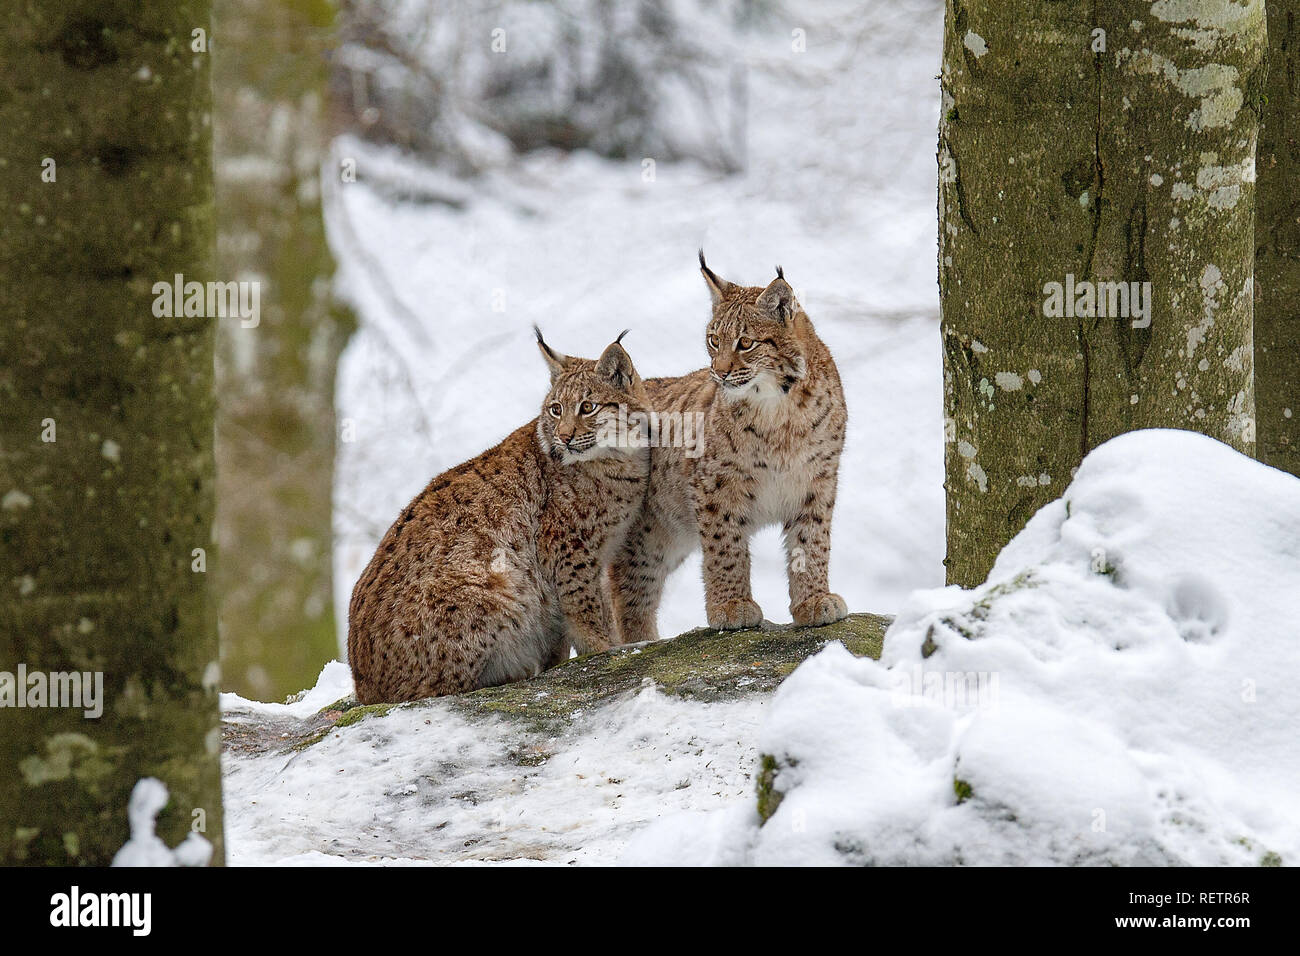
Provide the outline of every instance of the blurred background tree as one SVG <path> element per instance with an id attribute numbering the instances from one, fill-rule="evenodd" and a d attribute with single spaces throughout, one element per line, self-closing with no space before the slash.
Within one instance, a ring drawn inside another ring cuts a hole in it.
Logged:
<path id="1" fill-rule="evenodd" d="M 651 0 L 463 3 L 444 0 L 214 0 L 214 113 L 219 273 L 225 280 L 260 280 L 262 315 L 257 328 L 224 322 L 217 339 L 217 537 L 225 556 L 218 578 L 224 687 L 251 698 L 278 699 L 312 684 L 323 663 L 337 656 L 346 622 L 339 615 L 331 567 L 336 453 L 335 378 L 339 358 L 355 327 L 353 315 L 333 297 L 334 250 L 365 264 L 369 254 L 350 247 L 347 223 L 332 223 L 326 240 L 331 191 L 354 179 L 375 186 L 385 179 L 372 163 L 344 169 L 344 156 L 327 157 L 334 134 L 344 132 L 400 152 L 448 175 L 452 199 L 423 183 L 408 199 L 456 202 L 454 185 L 534 149 L 587 150 L 609 157 L 692 158 L 713 170 L 733 172 L 743 163 L 745 74 L 724 42 L 699 30 L 689 11 L 671 12 Z M 765 4 L 754 0 L 699 0 L 738 22 L 760 16 Z M 425 337 L 436 331 L 437 316 L 406 307 L 407 321 Z M 398 361 L 410 360 L 397 342 L 388 343 Z M 339 502 L 345 512 L 356 511 L 356 502 Z M 386 184 L 400 194 L 411 185 Z M 382 282 L 382 267 L 367 270 Z"/>
<path id="2" fill-rule="evenodd" d="M 703 29 L 700 12 L 721 13 L 739 29 L 764 16 L 772 5 L 766 0 L 698 0 L 673 7 L 654 0 L 561 0 L 545 3 L 511 0 L 465 3 L 458 0 L 341 0 L 342 50 L 332 77 L 337 101 L 350 106 L 350 131 L 371 141 L 396 145 L 459 175 L 471 175 L 521 152 L 548 147 L 566 151 L 582 149 L 610 158 L 653 156 L 662 162 L 690 158 L 719 171 L 734 172 L 744 166 L 744 69 L 734 58 L 735 37 Z"/>
<path id="3" fill-rule="evenodd" d="M 256 328 L 237 322 L 222 322 L 217 341 L 217 535 L 224 557 L 218 576 L 224 688 L 255 699 L 274 700 L 313 684 L 323 664 L 338 655 L 332 588 L 332 490 L 336 436 L 334 388 L 338 358 L 355 324 L 351 314 L 332 296 L 333 261 L 326 241 L 320 178 L 330 132 L 327 89 L 336 13 L 331 0 L 214 0 L 215 145 L 219 275 L 261 282 L 261 318 Z"/>

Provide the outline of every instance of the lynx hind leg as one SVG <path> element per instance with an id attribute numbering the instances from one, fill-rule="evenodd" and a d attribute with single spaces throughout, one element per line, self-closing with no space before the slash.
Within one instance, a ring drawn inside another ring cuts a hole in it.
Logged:
<path id="1" fill-rule="evenodd" d="M 357 679 L 355 686 L 357 699 L 361 704 L 394 703 L 467 692 L 479 688 L 485 659 L 481 653 L 473 653 L 460 638 L 467 637 L 473 642 L 475 635 L 456 635 L 444 625 L 395 626 L 386 635 L 375 642 L 372 663 L 364 679 Z"/>
<path id="2" fill-rule="evenodd" d="M 653 525 L 648 521 L 634 527 L 610 570 L 611 597 L 614 617 L 617 623 L 620 643 L 635 643 L 658 640 L 657 611 L 667 573 L 661 550 L 652 544 Z"/>
<path id="3" fill-rule="evenodd" d="M 643 555 L 634 551 L 620 556 L 611 569 L 611 598 L 620 644 L 627 644 L 658 640 L 657 610 L 663 589 L 663 579 L 653 573 Z"/>
<path id="4" fill-rule="evenodd" d="M 486 615 L 481 625 L 489 626 L 492 632 L 485 645 L 484 663 L 477 687 L 487 687 L 532 678 L 548 668 L 561 652 L 560 643 L 567 660 L 568 642 L 560 639 L 553 622 L 543 613 L 541 597 L 539 593 L 526 599 L 515 598 L 498 601 L 498 612 L 490 618 Z"/>
<path id="5" fill-rule="evenodd" d="M 613 605 L 622 643 L 637 643 L 658 640 L 657 617 L 667 578 L 685 559 L 696 543 L 694 528 L 678 534 L 650 515 L 633 528 L 611 570 L 611 582 Z"/>
<path id="6" fill-rule="evenodd" d="M 532 677 L 544 669 L 552 645 L 540 609 L 540 594 L 506 594 L 478 583 L 464 583 L 433 600 L 423 623 L 422 634 L 409 642 L 418 659 L 416 670 L 422 676 L 415 697 L 434 696 L 462 693 Z"/>

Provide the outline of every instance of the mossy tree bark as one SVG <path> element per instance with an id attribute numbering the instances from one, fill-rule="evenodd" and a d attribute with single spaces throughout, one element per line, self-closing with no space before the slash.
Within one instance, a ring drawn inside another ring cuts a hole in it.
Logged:
<path id="1" fill-rule="evenodd" d="M 944 360 L 948 581 L 968 586 L 983 582 L 999 550 L 1042 504 L 1059 497 L 1085 453 L 1118 433 L 1149 426 L 1200 430 L 1253 455 L 1252 312 L 1254 161 L 1265 33 L 1262 0 L 1163 0 L 1147 5 L 1104 0 L 1081 6 L 1040 0 L 949 0 L 946 12 L 939 147 L 939 276 Z M 1150 283 L 1150 322 L 1115 290 L 1104 315 L 1084 297 L 1066 312 L 1070 279 L 1081 282 Z M 1060 315 L 1050 300 L 1052 282 L 1062 285 Z"/>
<path id="2" fill-rule="evenodd" d="M 334 9 L 329 0 L 214 0 L 214 82 L 219 264 L 223 276 L 256 278 L 262 285 L 260 323 L 224 322 L 218 330 L 217 537 L 225 559 L 218 578 L 224 687 L 255 699 L 278 699 L 313 684 L 323 664 L 339 653 L 332 599 L 332 487 L 336 432 L 333 394 L 338 357 L 354 325 L 351 316 L 330 297 L 333 262 L 325 238 L 319 182 L 326 138 L 327 55 L 333 39 Z"/>
<path id="3" fill-rule="evenodd" d="M 1255 354 L 1259 457 L 1267 463 L 1300 477 L 1300 2 L 1296 0 L 1267 0 L 1268 67 L 1257 160 Z"/>
<path id="4" fill-rule="evenodd" d="M 0 6 L 0 406 L 0 671 L 102 673 L 102 717 L 86 718 L 83 707 L 0 708 L 0 863 L 107 864 L 128 837 L 127 800 L 140 777 L 156 776 L 170 788 L 171 801 L 158 819 L 158 833 L 171 846 L 201 828 L 222 861 L 216 623 L 208 595 L 211 526 L 213 499 L 213 327 L 207 317 L 156 317 L 152 286 L 182 273 L 187 280 L 207 281 L 213 245 L 208 56 L 193 49 L 193 30 L 208 30 L 208 0 L 32 0 Z"/>

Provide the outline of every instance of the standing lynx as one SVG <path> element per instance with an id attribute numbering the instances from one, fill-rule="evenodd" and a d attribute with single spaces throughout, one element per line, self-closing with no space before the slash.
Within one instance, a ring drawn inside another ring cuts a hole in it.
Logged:
<path id="1" fill-rule="evenodd" d="M 702 455 L 691 457 L 674 448 L 655 448 L 645 514 L 633 527 L 613 571 L 617 609 L 623 640 L 633 642 L 657 638 L 656 616 L 666 577 L 695 547 L 702 547 L 707 621 L 712 628 L 739 628 L 760 624 L 764 614 L 751 595 L 748 538 L 762 526 L 781 524 L 785 543 L 791 613 L 796 624 L 826 624 L 847 616 L 846 603 L 828 588 L 831 518 L 836 495 L 838 466 L 848 414 L 836 366 L 778 267 L 777 276 L 766 288 L 742 287 L 721 279 L 706 266 L 702 251 L 699 262 L 712 298 L 712 317 L 705 334 L 711 367 L 682 377 L 646 380 L 646 400 L 657 413 L 703 411 Z"/>
<path id="2" fill-rule="evenodd" d="M 432 480 L 390 527 L 354 589 L 350 606 L 348 652 L 360 703 L 393 702 L 461 692 L 529 677 L 568 657 L 571 643 L 584 653 L 603 650 L 618 641 L 606 573 L 629 525 L 643 509 L 649 468 L 649 449 L 611 440 L 616 415 L 644 409 L 643 386 L 625 349 L 615 341 L 597 361 L 562 356 L 546 345 L 538 331 L 538 343 L 552 378 L 540 417 L 515 431 L 497 446 Z"/>

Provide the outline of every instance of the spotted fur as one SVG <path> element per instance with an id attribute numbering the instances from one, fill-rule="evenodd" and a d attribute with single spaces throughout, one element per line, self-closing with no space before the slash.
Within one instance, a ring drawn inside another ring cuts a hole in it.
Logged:
<path id="1" fill-rule="evenodd" d="M 551 371 L 551 385 L 540 416 L 479 456 L 434 478 L 390 527 L 354 589 L 350 605 L 348 650 L 358 699 L 361 703 L 394 702 L 462 692 L 530 677 L 568 657 L 571 645 L 588 654 L 619 643 L 607 573 L 629 525 L 643 511 L 649 468 L 649 450 L 611 441 L 610 416 L 645 408 L 643 385 L 622 345 L 614 342 L 597 361 L 562 356 L 546 345 L 538 331 L 538 344 Z"/>
<path id="2" fill-rule="evenodd" d="M 782 526 L 787 559 L 790 611 L 796 623 L 821 625 L 847 615 L 845 600 L 828 590 L 831 521 L 847 418 L 844 396 L 835 363 L 781 272 L 766 288 L 743 287 L 721 279 L 706 266 L 702 252 L 699 263 L 712 299 L 712 316 L 705 333 L 710 367 L 682 377 L 646 380 L 646 399 L 656 411 L 704 411 L 703 453 L 693 458 L 678 448 L 654 448 L 646 511 L 632 529 L 612 572 L 621 633 L 627 642 L 657 639 L 656 616 L 666 577 L 694 548 L 702 548 L 707 621 L 712 628 L 738 628 L 760 624 L 764 615 L 751 594 L 749 538 L 757 530 L 772 523 Z"/>

